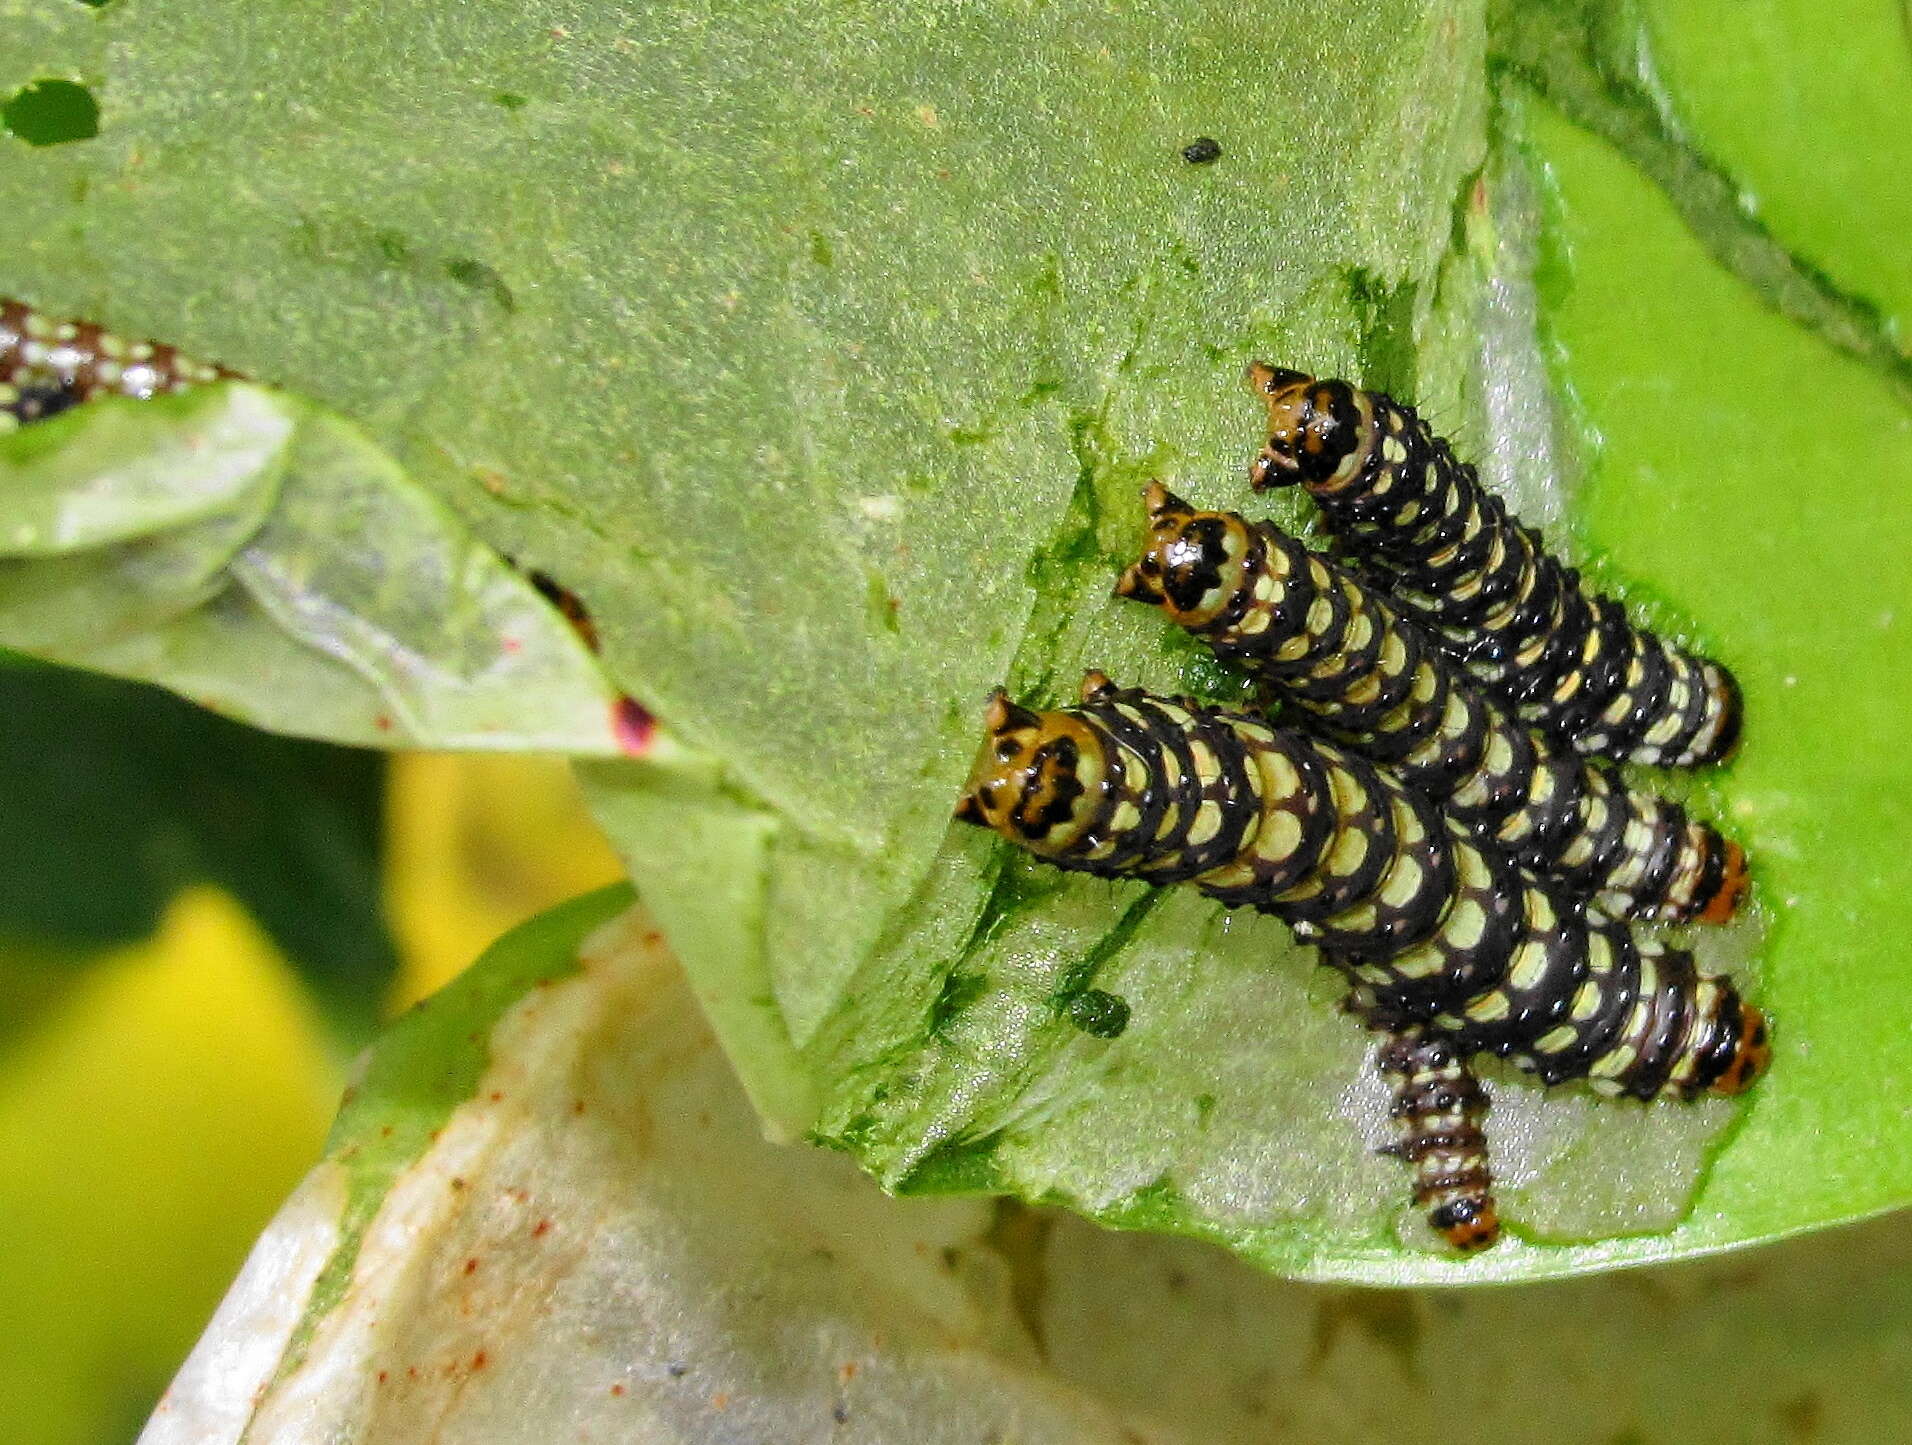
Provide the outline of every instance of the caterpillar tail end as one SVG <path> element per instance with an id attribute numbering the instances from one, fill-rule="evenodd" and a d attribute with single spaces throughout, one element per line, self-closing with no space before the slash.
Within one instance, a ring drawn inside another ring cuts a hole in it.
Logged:
<path id="1" fill-rule="evenodd" d="M 1414 1172 L 1413 1202 L 1424 1211 L 1428 1224 L 1458 1253 L 1473 1253 L 1493 1245 L 1501 1234 L 1486 1141 L 1481 1125 L 1489 1102 L 1477 1079 L 1449 1041 L 1411 1025 L 1394 1032 L 1379 1051 L 1376 1065 L 1392 1086 L 1393 1100 L 1390 1112 L 1399 1132 L 1396 1140 L 1382 1150 L 1406 1162 Z"/>
<path id="2" fill-rule="evenodd" d="M 1494 1245 L 1500 1237 L 1500 1224 L 1494 1199 L 1490 1193 L 1474 1197 L 1460 1198 L 1429 1209 L 1427 1216 L 1429 1224 L 1456 1251 L 1465 1254 L 1475 1253 Z"/>
<path id="3" fill-rule="evenodd" d="M 1717 765 L 1729 762 L 1738 751 L 1744 724 L 1744 696 L 1736 677 L 1726 667 L 1707 661 L 1703 666 L 1713 703 L 1714 720 L 1710 737 L 1702 740 L 1696 749 L 1693 761 L 1697 765 Z"/>
<path id="4" fill-rule="evenodd" d="M 1771 1061 L 1771 1029 L 1763 1012 L 1752 1004 L 1742 1001 L 1740 1005 L 1740 1022 L 1731 1057 L 1722 1071 L 1708 1086 L 1708 1092 L 1732 1097 L 1744 1093 L 1763 1076 Z"/>
<path id="5" fill-rule="evenodd" d="M 1707 901 L 1697 917 L 1700 922 L 1711 925 L 1721 925 L 1731 920 L 1746 896 L 1750 881 L 1746 858 L 1740 846 L 1730 840 L 1724 840 L 1722 874 L 1718 888 Z"/>

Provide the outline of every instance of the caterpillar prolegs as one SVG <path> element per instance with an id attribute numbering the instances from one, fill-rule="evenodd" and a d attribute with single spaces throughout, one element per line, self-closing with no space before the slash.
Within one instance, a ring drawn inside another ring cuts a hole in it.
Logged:
<path id="1" fill-rule="evenodd" d="M 1254 716 L 1116 688 L 1091 672 L 1079 707 L 1039 713 L 1014 706 L 999 692 L 990 704 L 987 738 L 957 812 L 1064 869 L 1193 885 L 1229 906 L 1254 908 L 1281 918 L 1348 979 L 1350 1011 L 1394 1037 L 1439 1040 L 1459 1061 L 1482 1051 L 1502 1056 L 1550 1084 L 1584 1078 L 1601 1091 L 1644 1099 L 1741 1092 L 1763 1071 L 1770 1051 L 1763 1016 L 1724 979 L 1701 975 L 1688 953 L 1633 936 L 1627 926 L 1588 909 L 1474 838 L 1421 794 L 1336 746 Z M 1432 1221 L 1456 1247 L 1477 1247 L 1493 1240 L 1490 1184 L 1483 1161 L 1478 1174 L 1424 1196 L 1431 1208 L 1472 1200 L 1470 1207 Z M 1402 1104 L 1408 1147 L 1434 1111 L 1426 1100 Z M 1403 1072 L 1417 1090 L 1433 1063 L 1422 1059 Z"/>
<path id="2" fill-rule="evenodd" d="M 1258 489 L 1300 482 L 1315 497 L 1327 526 L 1399 599 L 1431 621 L 1466 668 L 1515 707 L 1520 716 L 1590 755 L 1670 767 L 1721 761 L 1738 741 L 1742 702 L 1736 682 L 1725 668 L 1631 625 L 1621 604 L 1585 589 L 1576 571 L 1552 556 L 1412 409 L 1380 393 L 1257 363 L 1248 376 L 1269 410 L 1268 442 L 1250 472 Z"/>
<path id="3" fill-rule="evenodd" d="M 1268 523 L 1252 523 L 1235 513 L 1196 510 L 1156 482 L 1145 493 L 1151 525 L 1144 554 L 1123 576 L 1118 594 L 1158 605 L 1175 621 L 1359 752 L 1391 767 L 1409 787 L 1425 792 L 1487 841 L 1618 915 L 1668 921 L 1726 922 L 1745 891 L 1747 870 L 1741 849 L 1667 799 L 1630 788 L 1616 771 L 1554 747 L 1477 684 L 1416 624 L 1352 573 Z"/>
<path id="4" fill-rule="evenodd" d="M 224 369 L 197 361 L 162 343 L 128 341 L 90 322 L 55 320 L 16 300 L 0 297 L 0 430 L 52 415 L 80 402 L 114 394 L 141 399 L 236 375 Z"/>

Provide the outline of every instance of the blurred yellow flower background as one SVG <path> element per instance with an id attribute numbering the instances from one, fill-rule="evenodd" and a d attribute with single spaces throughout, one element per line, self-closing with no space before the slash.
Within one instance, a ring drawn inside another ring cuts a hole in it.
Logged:
<path id="1" fill-rule="evenodd" d="M 16 1029 L 0 1004 L 0 1155 L 14 1162 L 0 1182 L 0 1331 L 0 1439 L 12 1445 L 82 1445 L 130 1439 L 201 1329 L 260 1228 L 319 1153 L 347 1066 L 292 969 L 245 910 L 223 889 L 201 884 L 176 894 L 155 937 L 75 968 L 40 969 L 32 956 L 0 957 L 0 987 L 16 999 L 33 987 L 62 990 Z M 553 758 L 397 755 L 388 774 L 385 902 L 402 961 L 387 1010 L 394 1014 L 444 984 L 508 928 L 551 905 L 620 876 L 614 856 L 584 813 L 566 766 Z"/>

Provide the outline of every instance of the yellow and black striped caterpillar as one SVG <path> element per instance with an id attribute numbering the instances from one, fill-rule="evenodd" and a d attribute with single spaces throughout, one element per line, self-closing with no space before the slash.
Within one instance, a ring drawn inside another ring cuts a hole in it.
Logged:
<path id="1" fill-rule="evenodd" d="M 1250 472 L 1258 489 L 1300 482 L 1313 495 L 1332 534 L 1400 600 L 1431 622 L 1463 665 L 1533 723 L 1590 755 L 1664 766 L 1690 766 L 1720 761 L 1733 750 L 1741 724 L 1740 690 L 1728 670 L 1632 625 L 1620 603 L 1586 590 L 1576 571 L 1555 559 L 1410 408 L 1383 394 L 1256 363 L 1249 379 L 1269 410 L 1268 442 Z"/>
<path id="2" fill-rule="evenodd" d="M 18 300 L 0 297 L 0 431 L 51 415 L 80 402 L 114 394 L 142 399 L 235 375 L 226 370 L 187 358 L 174 348 L 160 343 L 127 341 L 90 322 L 52 320 Z"/>
<path id="3" fill-rule="evenodd" d="M 1396 1080 L 1396 1112 L 1406 1131 L 1397 1148 L 1422 1169 L 1416 1192 L 1434 1227 L 1459 1249 L 1482 1247 L 1498 1234 L 1488 1169 L 1474 1126 L 1481 1108 L 1464 1060 L 1481 1051 L 1503 1056 L 1550 1084 L 1586 1077 L 1600 1091 L 1644 1099 L 1740 1092 L 1763 1070 L 1769 1053 L 1764 1017 L 1725 980 L 1699 974 L 1690 954 L 1634 937 L 1626 925 L 1589 910 L 1477 840 L 1417 791 L 1333 745 L 1254 716 L 1126 690 L 1091 672 L 1079 707 L 1037 714 L 996 695 L 958 817 L 992 829 L 1056 866 L 1104 876 L 1193 885 L 1229 906 L 1251 907 L 1283 919 L 1350 981 L 1349 1009 L 1393 1038 L 1382 1062 Z"/>
<path id="4" fill-rule="evenodd" d="M 1615 770 L 1554 747 L 1479 686 L 1420 627 L 1350 572 L 1268 523 L 1253 523 L 1232 512 L 1197 511 L 1156 482 L 1144 493 L 1151 524 L 1144 555 L 1123 575 L 1118 594 L 1158 605 L 1174 620 L 1349 746 L 1392 768 L 1409 787 L 1423 791 L 1487 841 L 1618 915 L 1663 921 L 1723 923 L 1731 917 L 1747 885 L 1742 849 L 1668 799 L 1630 788 Z"/>

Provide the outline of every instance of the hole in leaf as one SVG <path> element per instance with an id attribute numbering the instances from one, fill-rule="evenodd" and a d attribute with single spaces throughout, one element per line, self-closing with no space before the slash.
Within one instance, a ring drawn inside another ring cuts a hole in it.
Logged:
<path id="1" fill-rule="evenodd" d="M 77 83 L 59 79 L 40 79 L 23 87 L 0 107 L 0 123 L 9 132 L 32 146 L 46 146 L 93 138 L 99 133 L 99 106 L 90 89 Z"/>

